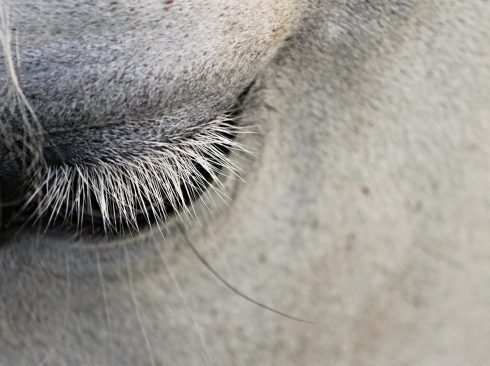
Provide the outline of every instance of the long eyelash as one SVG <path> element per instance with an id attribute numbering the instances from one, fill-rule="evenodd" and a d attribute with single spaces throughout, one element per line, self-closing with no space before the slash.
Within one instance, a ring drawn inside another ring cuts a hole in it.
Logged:
<path id="1" fill-rule="evenodd" d="M 237 126 L 230 117 L 220 117 L 196 129 L 195 133 L 163 143 L 148 141 L 137 142 L 146 153 L 127 157 L 116 154 L 109 159 L 101 160 L 89 165 L 65 165 L 40 167 L 34 176 L 33 183 L 34 189 L 23 208 L 34 206 L 32 217 L 35 221 L 47 217 L 47 227 L 54 221 L 61 217 L 66 221 L 78 224 L 77 228 L 81 227 L 84 217 L 94 215 L 94 204 L 98 209 L 98 214 L 105 233 L 116 233 L 127 230 L 136 231 L 140 230 L 141 216 L 150 224 L 152 220 L 161 221 L 166 219 L 170 211 L 189 218 L 193 215 L 187 204 L 202 194 L 210 193 L 205 191 L 208 186 L 212 187 L 220 197 L 225 198 L 218 175 L 225 174 L 238 175 L 239 169 L 228 156 L 227 151 L 250 152 L 234 138 L 238 134 L 250 132 L 250 128 Z"/>

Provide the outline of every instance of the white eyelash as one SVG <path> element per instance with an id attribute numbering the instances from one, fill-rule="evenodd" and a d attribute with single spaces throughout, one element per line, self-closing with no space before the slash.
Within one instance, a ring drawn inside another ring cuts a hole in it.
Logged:
<path id="1" fill-rule="evenodd" d="M 218 178 L 219 174 L 231 174 L 237 176 L 238 168 L 220 148 L 249 152 L 231 136 L 249 131 L 250 129 L 233 125 L 229 117 L 220 117 L 200 127 L 194 134 L 169 142 L 161 143 L 149 141 L 138 142 L 146 153 L 125 158 L 119 154 L 89 165 L 75 165 L 45 166 L 38 169 L 34 181 L 35 190 L 25 204 L 35 206 L 33 216 L 36 220 L 42 217 L 48 218 L 48 226 L 56 219 L 62 218 L 67 221 L 77 223 L 77 227 L 81 226 L 84 215 L 94 215 L 90 197 L 95 197 L 105 233 L 116 233 L 126 228 L 137 231 L 139 227 L 138 219 L 142 214 L 150 223 L 150 217 L 162 222 L 168 215 L 165 205 L 170 205 L 173 212 L 188 217 L 192 215 L 185 201 L 186 190 L 190 193 L 203 193 L 209 183 L 214 182 L 210 185 L 223 199 L 222 184 Z"/>

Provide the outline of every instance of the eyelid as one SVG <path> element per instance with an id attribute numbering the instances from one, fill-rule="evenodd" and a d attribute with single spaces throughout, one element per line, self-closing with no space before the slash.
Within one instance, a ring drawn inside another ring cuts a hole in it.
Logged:
<path id="1" fill-rule="evenodd" d="M 32 214 L 35 220 L 43 220 L 49 227 L 61 218 L 81 228 L 85 217 L 100 222 L 104 233 L 111 234 L 139 231 L 144 220 L 151 224 L 152 220 L 163 222 L 173 212 L 188 218 L 192 218 L 192 211 L 187 208 L 188 203 L 204 193 L 209 186 L 220 194 L 219 174 L 237 174 L 237 168 L 227 155 L 228 150 L 247 150 L 234 139 L 237 134 L 246 133 L 247 129 L 236 125 L 233 120 L 225 116 L 221 116 L 208 123 L 193 134 L 171 142 L 146 144 L 149 152 L 145 155 L 125 157 L 117 156 L 105 161 L 101 160 L 97 164 L 45 166 L 39 169 L 33 182 L 34 190 L 24 207 L 33 207 Z"/>

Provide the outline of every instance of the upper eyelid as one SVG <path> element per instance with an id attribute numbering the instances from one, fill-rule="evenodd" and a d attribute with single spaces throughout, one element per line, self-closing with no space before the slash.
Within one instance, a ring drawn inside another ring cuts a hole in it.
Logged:
<path id="1" fill-rule="evenodd" d="M 173 209 L 179 210 L 185 207 L 179 192 L 181 184 L 193 186 L 191 179 L 197 174 L 200 189 L 204 189 L 202 184 L 207 184 L 202 172 L 193 168 L 197 163 L 215 181 L 217 177 L 213 166 L 221 164 L 226 170 L 234 171 L 234 165 L 223 153 L 216 150 L 215 144 L 222 145 L 229 149 L 247 150 L 231 138 L 221 134 L 226 131 L 232 136 L 250 130 L 229 123 L 225 117 L 208 124 L 203 131 L 198 131 L 194 137 L 184 139 L 181 146 L 176 144 L 174 149 L 170 143 L 155 155 L 153 164 L 150 155 L 132 159 L 123 159 L 118 163 L 108 163 L 100 166 L 76 167 L 63 166 L 50 168 L 40 175 L 42 180 L 37 183 L 38 187 L 26 203 L 26 207 L 38 197 L 40 203 L 36 209 L 39 216 L 47 212 L 51 215 L 48 224 L 63 208 L 69 206 L 69 200 L 86 201 L 90 198 L 87 194 L 93 195 L 102 209 L 101 213 L 105 231 L 113 231 L 118 224 L 110 221 L 119 215 L 123 215 L 130 226 L 137 228 L 137 219 L 133 210 L 145 210 L 142 198 L 147 202 L 157 201 L 149 210 L 158 220 L 163 220 L 165 215 L 163 207 L 159 206 L 165 197 L 169 198 Z M 86 186 L 78 193 L 64 194 L 74 182 Z M 130 190 L 120 196 L 112 196 L 115 191 L 103 191 L 105 186 Z M 119 208 L 108 212 L 106 201 L 111 199 Z M 139 192 L 135 192 L 134 179 L 139 180 Z M 159 153 L 164 160 L 159 160 Z M 80 193 L 85 197 L 80 198 Z"/>

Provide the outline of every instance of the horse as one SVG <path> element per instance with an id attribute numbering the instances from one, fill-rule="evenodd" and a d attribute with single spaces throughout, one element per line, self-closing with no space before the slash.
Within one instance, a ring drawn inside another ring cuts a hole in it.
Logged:
<path id="1" fill-rule="evenodd" d="M 484 0 L 191 0 L 0 0 L 0 198 L 0 365 L 151 365 L 485 365 L 490 356 L 490 191 L 490 28 L 490 4 Z"/>

